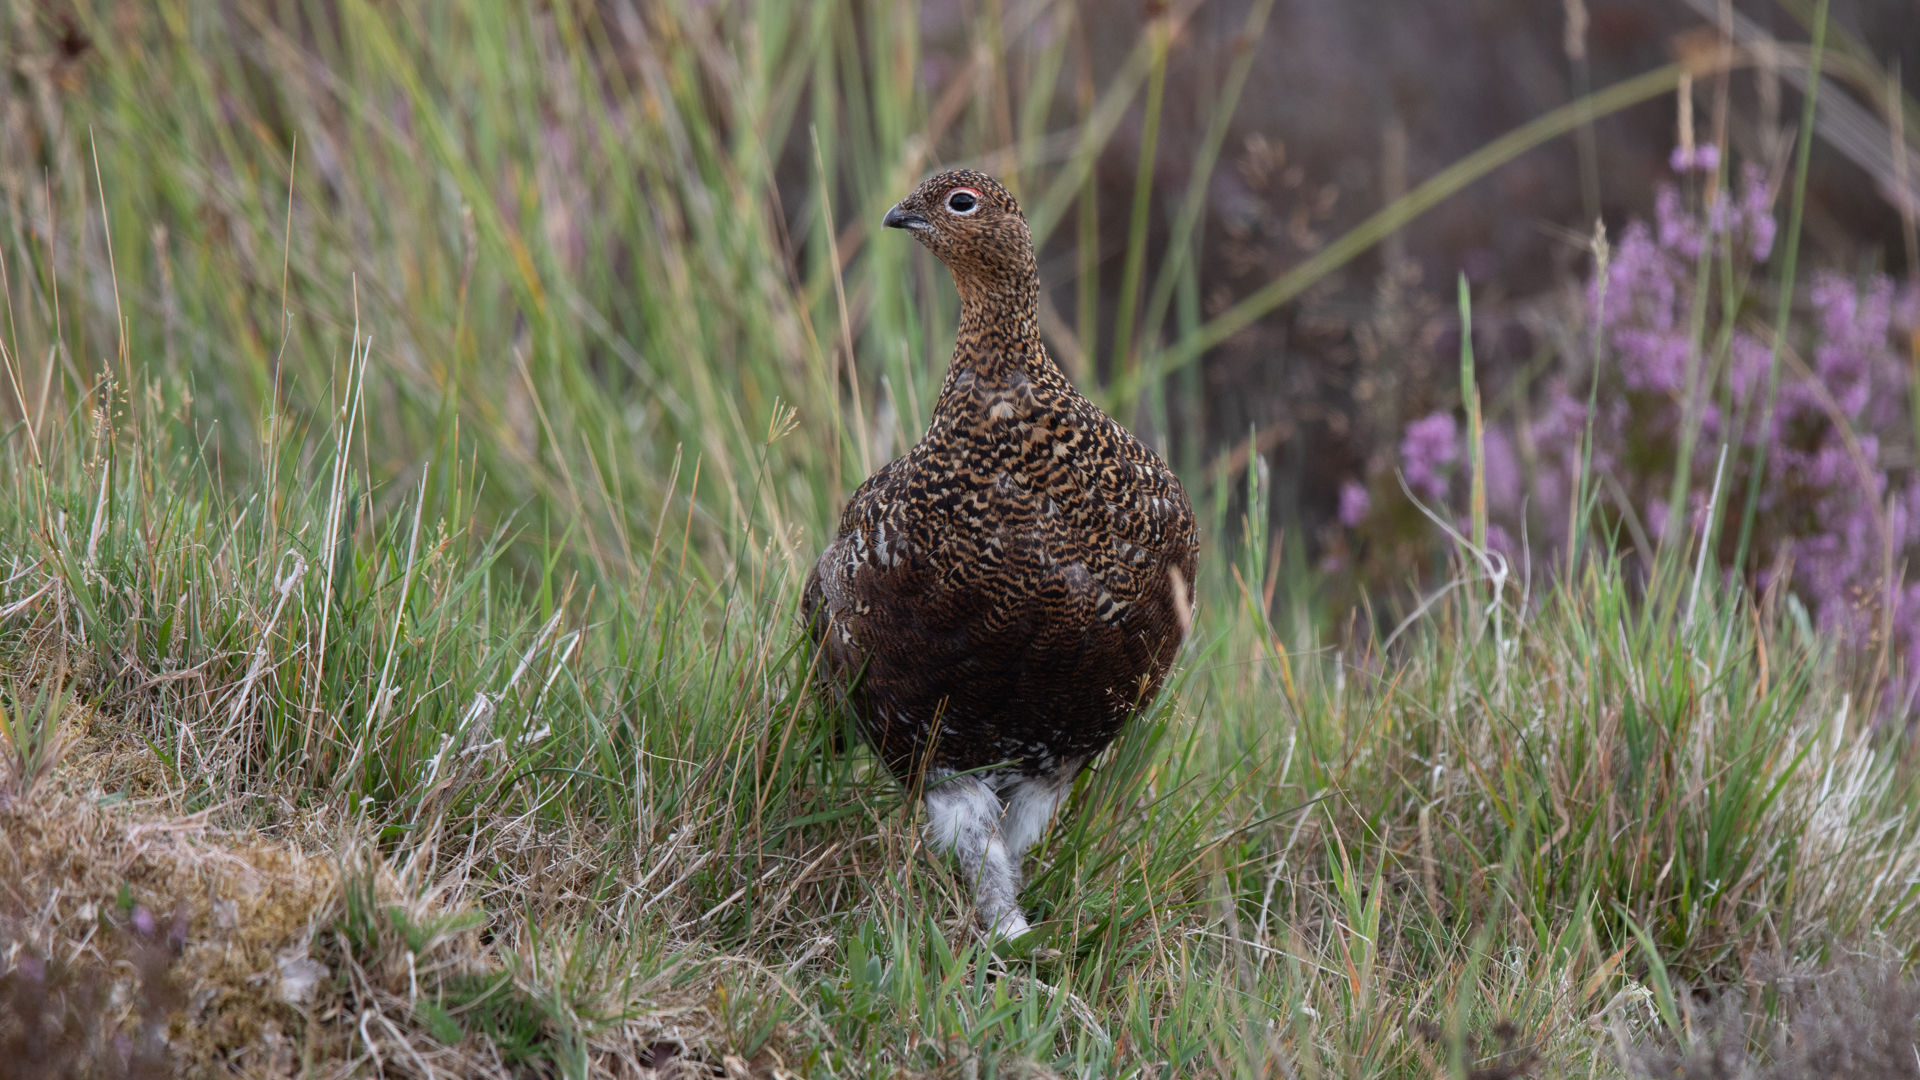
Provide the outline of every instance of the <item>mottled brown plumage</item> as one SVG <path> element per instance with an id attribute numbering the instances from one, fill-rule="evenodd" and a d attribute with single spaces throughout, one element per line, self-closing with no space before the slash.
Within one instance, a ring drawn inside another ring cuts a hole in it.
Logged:
<path id="1" fill-rule="evenodd" d="M 1188 626 L 1198 540 L 1189 502 L 1177 479 L 1158 456 L 1076 391 L 1048 356 L 1037 327 L 1038 283 L 1030 234 L 1016 201 L 992 178 L 973 171 L 934 176 L 887 214 L 886 225 L 908 229 L 951 269 L 963 304 L 952 360 L 927 433 L 907 454 L 878 471 L 856 491 L 806 585 L 804 605 L 828 681 L 844 698 L 894 776 L 925 793 L 934 840 L 957 850 L 988 925 L 1011 934 L 1026 927 L 1017 905 L 1019 854 L 1040 835 L 1078 770 L 1113 739 L 1129 714 L 1158 691 Z"/>

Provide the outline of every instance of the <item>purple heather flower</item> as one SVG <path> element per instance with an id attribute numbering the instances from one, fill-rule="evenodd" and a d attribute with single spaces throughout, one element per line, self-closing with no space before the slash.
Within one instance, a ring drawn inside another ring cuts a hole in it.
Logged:
<path id="1" fill-rule="evenodd" d="M 1400 447 L 1403 472 L 1409 486 L 1416 494 L 1430 501 L 1443 501 L 1446 497 L 1449 468 L 1459 457 L 1457 423 L 1450 413 L 1437 412 L 1408 425 Z"/>
<path id="2" fill-rule="evenodd" d="M 1519 546 L 1503 526 L 1496 522 L 1489 522 L 1486 540 L 1488 548 L 1501 554 L 1511 563 L 1517 562 L 1520 555 Z"/>
<path id="3" fill-rule="evenodd" d="M 1691 260 L 1698 259 L 1702 249 L 1701 224 L 1684 207 L 1678 190 L 1670 185 L 1663 185 L 1656 193 L 1656 219 L 1660 246 Z"/>
<path id="4" fill-rule="evenodd" d="M 1576 396 L 1563 379 L 1556 378 L 1548 380 L 1544 409 L 1532 420 L 1531 429 L 1533 443 L 1549 454 L 1556 448 L 1577 460 L 1579 440 L 1584 439 L 1587 426 L 1587 400 L 1584 392 Z"/>
<path id="5" fill-rule="evenodd" d="M 1828 271 L 1817 276 L 1811 292 L 1822 330 L 1822 342 L 1815 354 L 1815 369 L 1847 416 L 1855 418 L 1866 405 L 1872 390 L 1875 361 L 1885 362 L 1888 352 L 1886 344 L 1891 326 L 1893 292 L 1890 280 L 1881 278 L 1861 295 L 1850 280 Z M 1904 377 L 1895 377 L 1888 389 L 1896 392 L 1905 386 Z"/>
<path id="6" fill-rule="evenodd" d="M 1487 500 L 1491 510 L 1518 515 L 1521 510 L 1524 497 L 1524 479 L 1519 458 L 1511 438 L 1504 428 L 1491 424 L 1484 430 L 1482 451 Z"/>
<path id="7" fill-rule="evenodd" d="M 1731 227 L 1738 227 L 1741 223 L 1735 215 L 1738 211 L 1731 206 L 1725 195 L 1717 193 L 1707 206 L 1707 217 L 1708 231 L 1716 237 L 1725 236 Z"/>
<path id="8" fill-rule="evenodd" d="M 1719 150 L 1713 143 L 1704 143 L 1692 148 L 1682 145 L 1676 145 L 1670 155 L 1669 164 L 1674 173 L 1683 173 L 1690 171 L 1711 172 L 1718 168 L 1719 162 Z"/>
<path id="9" fill-rule="evenodd" d="M 1667 535 L 1667 531 L 1671 516 L 1669 503 L 1664 499 L 1656 497 L 1648 500 L 1645 509 L 1644 515 L 1648 531 L 1655 540 L 1665 541 Z"/>
<path id="10" fill-rule="evenodd" d="M 1692 275 L 1685 270 L 1685 265 L 1655 239 L 1653 232 L 1643 222 L 1633 222 L 1625 229 L 1609 268 L 1604 311 L 1596 310 L 1600 324 L 1613 334 L 1624 326 L 1666 331 L 1681 323 L 1679 297 L 1682 282 L 1691 283 Z M 1600 290 L 1593 284 L 1589 296 L 1590 308 L 1598 304 Z"/>
<path id="11" fill-rule="evenodd" d="M 1729 378 L 1736 406 L 1743 406 L 1764 394 L 1771 360 L 1771 352 L 1768 346 L 1745 332 L 1735 332 L 1730 345 Z"/>
<path id="12" fill-rule="evenodd" d="M 1670 397 L 1684 387 L 1686 365 L 1692 348 L 1686 334 L 1667 331 L 1622 328 L 1614 337 L 1620 369 L 1628 389 Z"/>
<path id="13" fill-rule="evenodd" d="M 1340 490 L 1338 516 L 1341 523 L 1348 528 L 1356 528 L 1365 520 L 1371 509 L 1370 496 L 1366 487 L 1352 480 L 1343 482 Z"/>
<path id="14" fill-rule="evenodd" d="M 1692 204 L 1671 184 L 1657 190 L 1652 221 L 1631 223 L 1618 235 L 1605 279 L 1589 278 L 1587 300 L 1600 388 L 1591 422 L 1593 480 L 1604 477 L 1607 514 L 1623 496 L 1654 536 L 1671 539 L 1702 528 L 1722 445 L 1729 448 L 1719 510 L 1739 515 L 1761 445 L 1767 454 L 1748 569 L 1721 568 L 1735 578 L 1750 572 L 1758 589 L 1785 584 L 1805 603 L 1820 629 L 1846 648 L 1871 648 L 1889 616 L 1902 679 L 1887 686 L 1889 709 L 1902 715 L 1920 710 L 1920 583 L 1884 581 L 1885 544 L 1892 538 L 1895 565 L 1920 568 L 1920 482 L 1912 414 L 1916 405 L 1908 334 L 1920 333 L 1920 280 L 1898 286 L 1885 276 L 1816 273 L 1805 293 L 1813 318 L 1794 324 L 1782 345 L 1807 358 L 1804 368 L 1783 354 L 1776 368 L 1770 331 L 1732 327 L 1722 368 L 1710 346 L 1726 328 L 1717 295 L 1709 306 L 1701 370 L 1715 379 L 1693 403 L 1684 400 L 1700 258 L 1706 255 L 1768 259 L 1779 236 L 1767 172 L 1748 162 L 1711 205 Z M 1530 527 L 1546 549 L 1563 551 L 1571 501 L 1580 488 L 1590 368 L 1576 366 L 1542 386 L 1520 417 L 1487 428 L 1484 446 L 1491 545 L 1511 553 L 1511 537 Z M 1398 452 L 1408 487 L 1421 500 L 1444 502 L 1464 452 L 1457 422 L 1438 412 L 1407 425 Z M 1678 173 L 1718 168 L 1720 149 L 1704 145 L 1673 156 Z M 1665 502 L 1676 466 L 1691 472 L 1686 504 L 1672 508 Z M 1674 461 L 1689 416 L 1700 424 L 1690 461 Z M 1778 377 L 1771 427 L 1760 422 L 1770 381 Z M 1519 468 L 1518 444 L 1535 448 L 1528 476 Z M 1342 488 L 1342 521 L 1357 520 Z"/>
<path id="15" fill-rule="evenodd" d="M 1693 165 L 1696 170 L 1702 172 L 1711 172 L 1718 168 L 1720 158 L 1717 146 L 1712 143 L 1704 143 L 1696 147 L 1693 160 Z"/>
<path id="16" fill-rule="evenodd" d="M 1508 560 L 1510 564 L 1517 562 L 1520 554 L 1520 548 L 1506 529 L 1497 522 L 1490 521 L 1487 526 L 1486 541 L 1486 549 L 1499 553 Z M 1453 524 L 1456 531 L 1463 537 L 1471 537 L 1473 526 L 1471 516 L 1461 515 L 1455 518 Z"/>

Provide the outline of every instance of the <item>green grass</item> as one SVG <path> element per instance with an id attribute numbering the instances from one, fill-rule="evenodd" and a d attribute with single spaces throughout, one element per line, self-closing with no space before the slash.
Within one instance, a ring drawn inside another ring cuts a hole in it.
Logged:
<path id="1" fill-rule="evenodd" d="M 1268 553 L 1262 480 L 1183 462 L 1207 522 L 1198 626 L 1171 688 L 1086 777 L 1032 861 L 1025 905 L 1052 930 L 1043 947 L 1006 957 L 983 951 L 951 867 L 924 854 L 900 792 L 814 693 L 795 615 L 798 584 L 847 491 L 919 433 L 942 376 L 955 299 L 937 263 L 872 223 L 937 160 L 978 162 L 1014 179 L 1042 237 L 1076 222 L 1091 163 L 1131 104 L 1160 95 L 1169 29 L 1153 25 L 1112 81 L 1075 100 L 1070 21 L 1039 54 L 990 51 L 972 97 L 925 101 L 909 7 L 758 4 L 654 9 L 638 22 L 558 4 L 536 18 L 455 2 L 421 13 L 351 0 L 83 14 L 95 50 L 72 69 L 28 65 L 31 101 L 0 129 L 7 400 L 0 405 L 0 640 L 13 778 L 43 771 L 64 685 L 111 724 L 89 798 L 136 791 L 137 762 L 161 765 L 160 805 L 337 853 L 344 885 L 318 932 L 338 1010 L 285 1017 L 308 1059 L 421 1073 L 408 1051 L 458 1050 L 466 1076 L 519 1068 L 588 1076 L 681 1052 L 766 1075 L 1422 1075 L 1474 1066 L 1504 1022 L 1550 1073 L 1613 1072 L 1612 1040 L 1675 1036 L 1693 1022 L 1689 987 L 1758 987 L 1762 962 L 1920 961 L 1920 841 L 1911 746 L 1850 706 L 1856 689 L 1790 597 L 1755 603 L 1676 569 L 1646 582 L 1600 556 L 1543 594 L 1456 557 L 1458 581 L 1393 640 L 1323 617 Z M 1176 405 L 1178 368 L 1229 324 L 1161 320 L 1198 279 L 1195 259 L 1145 264 L 1148 199 L 1131 201 L 1124 328 L 1079 327 L 1090 381 L 1097 339 L 1113 343 L 1103 399 L 1128 413 Z M 1327 250 L 1353 255 L 1404 216 Z M 1445 191 L 1426 185 L 1393 214 L 1415 213 Z M 1187 244 L 1201 203 L 1192 197 L 1174 220 Z M 1006 12 L 1071 21 L 1066 3 Z M 1671 72 L 1606 95 L 1616 108 Z M 1482 172 L 1531 142 L 1474 158 Z"/>

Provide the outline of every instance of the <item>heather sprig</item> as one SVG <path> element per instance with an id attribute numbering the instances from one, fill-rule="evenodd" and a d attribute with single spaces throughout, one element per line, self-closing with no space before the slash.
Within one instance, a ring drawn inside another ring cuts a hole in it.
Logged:
<path id="1" fill-rule="evenodd" d="M 1908 585 L 1900 571 L 1920 554 L 1920 476 L 1916 476 L 1909 362 L 1894 345 L 1895 331 L 1914 321 L 1915 293 L 1882 274 L 1853 278 L 1822 270 L 1800 300 L 1770 424 L 1765 422 L 1770 356 L 1747 289 L 1755 265 L 1770 256 L 1778 232 L 1766 174 L 1751 162 L 1739 169 L 1740 183 L 1706 201 L 1666 184 L 1656 193 L 1654 221 L 1633 221 L 1616 244 L 1604 274 L 1587 282 L 1587 316 L 1597 324 L 1601 356 L 1568 357 L 1567 370 L 1545 379 L 1531 401 L 1487 426 L 1484 451 L 1493 547 L 1507 546 L 1522 529 L 1544 550 L 1565 551 L 1572 499 L 1581 488 L 1581 443 L 1589 412 L 1581 396 L 1591 375 L 1573 368 L 1598 364 L 1599 389 L 1592 418 L 1591 471 L 1601 529 L 1625 551 L 1641 533 L 1651 545 L 1698 545 L 1714 518 L 1728 517 L 1726 493 L 1745 490 L 1756 460 L 1764 461 L 1751 549 L 1740 567 L 1731 538 L 1711 535 L 1715 564 L 1761 591 L 1782 584 L 1802 603 L 1823 635 L 1888 676 L 1886 705 L 1904 712 L 1911 696 L 1904 673 L 1920 669 L 1920 584 Z M 1410 490 L 1423 501 L 1464 507 L 1463 437 L 1453 414 L 1442 410 L 1409 423 L 1399 447 L 1398 464 Z M 1693 388 L 1697 438 L 1683 438 L 1689 413 L 1687 366 L 1699 344 L 1695 320 L 1704 314 L 1704 341 L 1721 342 L 1707 382 Z M 1342 522 L 1365 530 L 1367 516 L 1348 513 L 1360 501 L 1342 496 Z M 1689 473 L 1684 508 L 1671 505 L 1670 480 Z M 1728 452 L 1720 506 L 1711 505 L 1721 448 Z M 1700 290 L 1702 258 L 1724 279 Z M 1878 660 L 1884 631 L 1892 662 Z"/>

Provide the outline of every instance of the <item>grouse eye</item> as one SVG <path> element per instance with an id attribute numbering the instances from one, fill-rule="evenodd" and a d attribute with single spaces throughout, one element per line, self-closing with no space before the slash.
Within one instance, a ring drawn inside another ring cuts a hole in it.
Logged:
<path id="1" fill-rule="evenodd" d="M 979 203 L 979 193 L 971 189 L 963 188 L 954 191 L 947 197 L 947 206 L 949 210 L 958 215 L 970 215 L 978 209 Z"/>

